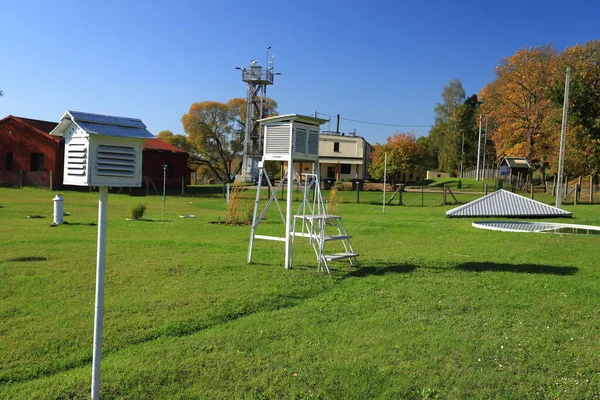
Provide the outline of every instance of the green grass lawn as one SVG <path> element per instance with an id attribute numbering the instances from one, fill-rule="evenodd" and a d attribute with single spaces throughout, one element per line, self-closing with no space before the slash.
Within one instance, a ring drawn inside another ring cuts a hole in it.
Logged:
<path id="1" fill-rule="evenodd" d="M 256 240 L 251 266 L 246 263 L 250 227 L 209 223 L 225 219 L 225 201 L 218 197 L 167 197 L 164 215 L 160 196 L 134 197 L 109 193 L 105 315 L 101 396 L 107 399 L 266 399 L 600 399 L 600 286 L 599 237 L 590 236 L 494 232 L 472 228 L 470 219 L 445 219 L 445 211 L 454 206 L 386 207 L 384 213 L 380 204 L 344 202 L 338 206 L 362 265 L 356 268 L 344 263 L 332 263 L 332 275 L 317 272 L 314 254 L 306 242 L 297 243 L 293 270 L 283 268 L 283 243 Z M 70 399 L 90 397 L 96 252 L 97 193 L 63 192 L 67 224 L 51 228 L 54 193 L 44 189 L 0 189 L 0 399 Z M 568 206 L 575 218 L 554 221 L 600 226 L 600 206 L 593 205 Z M 126 221 L 132 206 L 141 201 L 147 205 L 146 221 Z M 271 212 L 264 223 L 264 230 L 284 234 L 282 222 Z M 43 219 L 27 219 L 27 215 L 46 215 Z"/>

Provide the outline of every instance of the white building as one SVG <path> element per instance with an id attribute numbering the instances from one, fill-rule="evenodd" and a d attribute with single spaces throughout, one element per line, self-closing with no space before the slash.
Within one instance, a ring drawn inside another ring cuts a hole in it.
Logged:
<path id="1" fill-rule="evenodd" d="M 374 148 L 363 138 L 352 134 L 348 134 L 332 132 L 321 132 L 319 136 L 319 157 L 320 169 L 319 174 L 321 178 L 332 178 L 336 181 L 342 180 L 347 181 L 354 179 L 369 179 L 368 166 L 371 162 L 370 155 Z M 312 164 L 304 163 L 296 163 L 296 170 L 306 173 L 310 173 L 312 168 Z"/>

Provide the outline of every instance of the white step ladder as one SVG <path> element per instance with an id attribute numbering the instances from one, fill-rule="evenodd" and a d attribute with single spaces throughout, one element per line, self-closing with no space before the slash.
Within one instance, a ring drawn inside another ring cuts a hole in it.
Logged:
<path id="1" fill-rule="evenodd" d="M 304 177 L 303 200 L 294 218 L 292 229 L 292 253 L 294 248 L 295 237 L 308 237 L 317 258 L 318 270 L 330 272 L 328 262 L 348 259 L 351 266 L 358 266 L 358 258 L 359 254 L 354 251 L 351 242 L 352 236 L 348 234 L 341 216 L 328 214 L 321 193 L 317 174 L 302 174 Z M 337 248 L 335 253 L 330 251 L 333 247 Z"/>

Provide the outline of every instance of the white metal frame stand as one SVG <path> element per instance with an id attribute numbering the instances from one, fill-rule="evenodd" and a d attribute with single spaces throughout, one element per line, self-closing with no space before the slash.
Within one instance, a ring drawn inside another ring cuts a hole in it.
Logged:
<path id="1" fill-rule="evenodd" d="M 248 256 L 248 264 L 251 261 L 254 239 L 285 241 L 285 269 L 292 268 L 295 241 L 295 237 L 307 237 L 314 250 L 319 271 L 330 271 L 328 262 L 337 260 L 348 259 L 351 266 L 358 266 L 358 258 L 359 254 L 355 252 L 350 241 L 352 237 L 348 234 L 341 217 L 327 213 L 325 204 L 320 188 L 320 181 L 317 174 L 301 174 L 305 178 L 303 186 L 298 176 L 293 174 L 293 167 L 288 167 L 287 172 L 276 188 L 259 214 L 260 195 L 263 170 L 259 171 L 259 180 L 254 208 Z M 272 202 L 275 202 L 286 228 L 284 237 L 261 235 L 257 235 L 256 230 Z M 303 199 L 292 220 L 292 192 L 294 179 L 296 179 L 303 193 Z M 277 199 L 277 194 L 284 184 L 287 184 L 286 216 L 285 219 Z M 332 253 L 325 253 L 326 242 L 339 241 L 343 251 Z M 267 176 L 267 183 L 271 188 L 271 183 Z M 333 234 L 327 231 L 333 229 Z"/>

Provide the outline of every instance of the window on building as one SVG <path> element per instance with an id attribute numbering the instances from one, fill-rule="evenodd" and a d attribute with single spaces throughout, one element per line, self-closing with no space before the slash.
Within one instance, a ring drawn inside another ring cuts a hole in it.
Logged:
<path id="1" fill-rule="evenodd" d="M 340 151 L 339 148 L 339 144 L 341 143 L 337 142 L 334 142 L 334 147 L 333 151 L 335 152 L 339 152 Z"/>
<path id="2" fill-rule="evenodd" d="M 341 164 L 340 166 L 340 170 L 341 174 L 350 174 L 351 172 L 351 164 Z"/>
<path id="3" fill-rule="evenodd" d="M 7 171 L 11 171 L 14 170 L 14 159 L 13 152 L 7 152 L 6 155 L 6 164 L 5 166 Z"/>
<path id="4" fill-rule="evenodd" d="M 31 153 L 30 164 L 30 171 L 44 171 L 44 154 L 42 153 Z"/>

